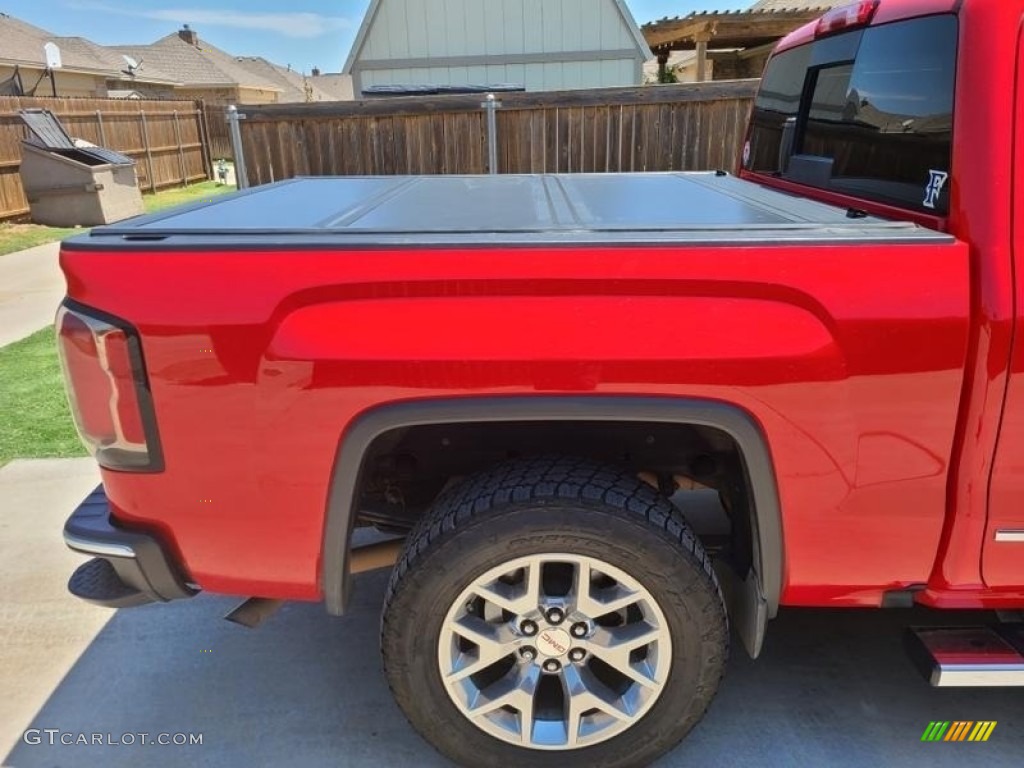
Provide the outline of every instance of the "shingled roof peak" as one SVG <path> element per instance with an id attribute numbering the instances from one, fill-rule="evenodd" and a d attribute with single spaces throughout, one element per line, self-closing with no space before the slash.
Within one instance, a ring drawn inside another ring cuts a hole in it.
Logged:
<path id="1" fill-rule="evenodd" d="M 827 11 L 836 6 L 848 4 L 851 0 L 760 0 L 750 7 L 750 12 L 805 11 Z"/>

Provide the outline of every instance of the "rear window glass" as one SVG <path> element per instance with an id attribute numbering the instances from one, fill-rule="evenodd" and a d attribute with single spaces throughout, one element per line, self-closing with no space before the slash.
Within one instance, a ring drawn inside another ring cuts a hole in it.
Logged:
<path id="1" fill-rule="evenodd" d="M 850 32 L 789 50 L 771 59 L 755 104 L 748 154 L 744 165 L 749 169 L 875 201 L 929 213 L 947 214 L 952 146 L 952 123 L 958 29 L 956 17 L 944 14 Z"/>

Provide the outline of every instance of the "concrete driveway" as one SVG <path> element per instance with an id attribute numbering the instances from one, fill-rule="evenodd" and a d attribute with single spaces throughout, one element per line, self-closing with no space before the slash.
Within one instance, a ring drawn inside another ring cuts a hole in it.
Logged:
<path id="1" fill-rule="evenodd" d="M 58 263 L 60 243 L 50 243 L 18 252 L 0 256 L 0 347 L 12 343 L 28 336 L 52 323 L 57 309 L 65 294 L 65 282 Z"/>
<path id="2" fill-rule="evenodd" d="M 220 620 L 234 600 L 201 596 L 188 602 L 111 612 L 81 604 L 63 594 L 63 584 L 75 557 L 62 549 L 59 532 L 64 516 L 95 480 L 86 462 L 16 462 L 0 472 L 0 619 L 0 755 L 13 767 L 140 766 L 428 766 L 445 764 L 403 721 L 380 674 L 377 647 L 378 613 L 387 576 L 380 572 L 360 578 L 351 614 L 341 619 L 328 617 L 320 605 L 290 604 L 259 630 L 247 630 Z M 1024 692 L 1018 689 L 932 690 L 919 678 L 901 651 L 901 631 L 908 623 L 949 623 L 952 619 L 922 611 L 851 612 L 787 610 L 771 626 L 765 655 L 752 663 L 737 647 L 720 693 L 706 719 L 660 766 L 950 766 L 1019 766 L 1024 752 Z M 202 746 L 54 746 L 25 744 L 20 735 L 28 727 L 78 733 L 203 733 Z M 990 743 L 920 743 L 929 720 L 998 720 Z"/>

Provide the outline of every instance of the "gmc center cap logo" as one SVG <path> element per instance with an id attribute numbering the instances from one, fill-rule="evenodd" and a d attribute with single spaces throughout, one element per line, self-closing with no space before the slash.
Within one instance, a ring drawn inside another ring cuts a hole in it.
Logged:
<path id="1" fill-rule="evenodd" d="M 548 657 L 554 657 L 563 655 L 568 652 L 571 643 L 571 639 L 568 633 L 561 629 L 546 629 L 539 634 L 537 642 L 538 649 L 541 654 Z"/>

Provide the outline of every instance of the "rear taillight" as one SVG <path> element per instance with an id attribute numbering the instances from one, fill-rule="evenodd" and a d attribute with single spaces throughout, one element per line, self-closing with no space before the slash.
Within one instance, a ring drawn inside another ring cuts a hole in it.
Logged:
<path id="1" fill-rule="evenodd" d="M 820 37 L 859 27 L 868 25 L 876 13 L 880 0 L 862 0 L 854 3 L 836 8 L 825 14 L 818 22 L 815 32 L 816 37 Z"/>
<path id="2" fill-rule="evenodd" d="M 59 349 L 73 416 L 82 439 L 101 465 L 109 469 L 128 471 L 159 471 L 163 468 L 156 426 L 138 334 L 126 323 L 66 301 L 58 312 L 56 323 Z"/>

